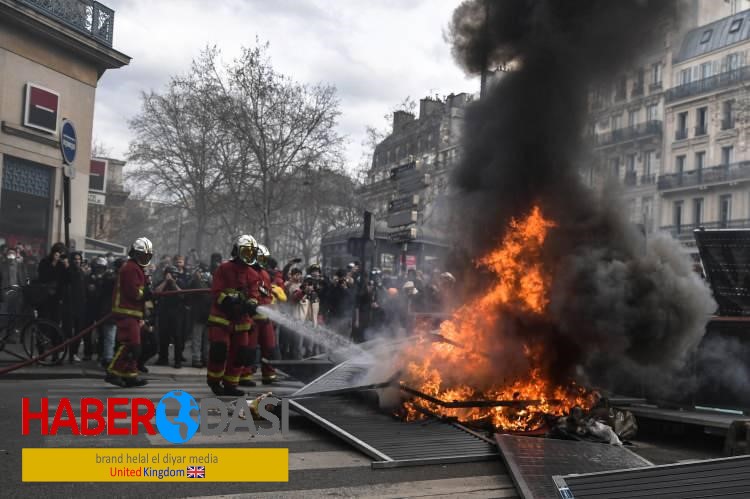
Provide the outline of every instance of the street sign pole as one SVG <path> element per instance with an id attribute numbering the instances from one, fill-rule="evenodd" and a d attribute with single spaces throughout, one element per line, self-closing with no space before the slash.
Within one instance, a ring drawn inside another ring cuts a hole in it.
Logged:
<path id="1" fill-rule="evenodd" d="M 66 248 L 70 249 L 70 237 L 69 228 L 71 221 L 71 178 L 75 178 L 75 169 L 73 164 L 76 156 L 77 148 L 77 136 L 75 128 L 72 122 L 63 118 L 60 136 L 60 146 L 63 164 L 63 206 L 64 228 L 64 236 Z"/>

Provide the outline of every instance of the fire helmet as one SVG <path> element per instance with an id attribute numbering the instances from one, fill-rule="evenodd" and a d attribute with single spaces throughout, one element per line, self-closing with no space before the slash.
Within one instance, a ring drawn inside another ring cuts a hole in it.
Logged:
<path id="1" fill-rule="evenodd" d="M 256 263 L 258 245 L 254 237 L 250 235 L 244 234 L 236 238 L 233 244 L 231 252 L 231 256 L 246 265 L 252 265 Z"/>
<path id="2" fill-rule="evenodd" d="M 257 263 L 263 268 L 267 268 L 268 264 L 268 260 L 270 257 L 270 252 L 266 246 L 262 244 L 258 244 L 257 259 Z"/>
<path id="3" fill-rule="evenodd" d="M 139 237 L 132 243 L 129 253 L 129 257 L 136 261 L 141 267 L 145 267 L 149 265 L 153 256 L 153 246 L 150 240 L 145 237 Z"/>

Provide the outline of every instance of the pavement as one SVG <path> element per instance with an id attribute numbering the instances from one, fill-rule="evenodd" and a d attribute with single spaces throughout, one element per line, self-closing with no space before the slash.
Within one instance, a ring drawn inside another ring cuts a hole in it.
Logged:
<path id="1" fill-rule="evenodd" d="M 0 418 L 7 423 L 0 426 L 0 472 L 4 475 L 2 497 L 56 496 L 101 497 L 106 495 L 121 497 L 155 496 L 166 497 L 248 497 L 271 498 L 360 497 L 480 498 L 491 497 L 518 497 L 502 461 L 425 466 L 389 469 L 371 469 L 371 459 L 299 415 L 292 413 L 289 419 L 290 431 L 285 435 L 261 436 L 248 434 L 246 430 L 212 436 L 197 434 L 190 440 L 189 447 L 269 447 L 289 449 L 289 482 L 282 483 L 21 483 L 21 449 L 27 447 L 119 447 L 142 448 L 173 447 L 159 435 L 78 437 L 71 435 L 67 429 L 56 436 L 20 435 L 21 397 L 50 399 L 50 421 L 57 401 L 63 397 L 145 397 L 157 403 L 168 390 L 189 391 L 199 402 L 202 397 L 213 397 L 205 384 L 206 369 L 149 365 L 148 386 L 140 388 L 117 388 L 103 382 L 104 370 L 94 361 L 56 366 L 29 366 L 0 377 Z M 645 425 L 633 450 L 657 464 L 721 456 L 722 440 L 687 428 L 666 430 L 660 425 L 654 428 Z M 291 394 L 304 384 L 287 377 L 271 387 L 261 385 L 248 389 L 248 398 L 270 391 L 279 396 Z M 4 356 L 0 361 L 0 368 L 13 362 Z"/>

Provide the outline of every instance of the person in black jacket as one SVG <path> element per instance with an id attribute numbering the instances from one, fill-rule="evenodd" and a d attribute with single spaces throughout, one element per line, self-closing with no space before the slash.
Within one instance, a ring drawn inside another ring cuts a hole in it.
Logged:
<path id="1" fill-rule="evenodd" d="M 59 323 L 61 319 L 61 303 L 67 279 L 67 270 L 69 266 L 67 258 L 67 252 L 64 243 L 59 242 L 52 245 L 49 255 L 44 258 L 39 262 L 38 269 L 38 281 L 46 287 L 47 297 L 39 308 L 39 313 L 40 317 Z"/>
<path id="2" fill-rule="evenodd" d="M 86 327 L 87 311 L 86 305 L 87 287 L 87 276 L 82 267 L 82 257 L 81 253 L 76 252 L 71 254 L 71 264 L 67 268 L 67 276 L 63 296 L 63 330 L 66 337 L 72 337 L 78 334 Z M 70 345 L 69 352 L 69 363 L 80 362 L 81 359 L 77 355 L 81 341 L 77 340 Z M 93 351 L 93 347 L 91 335 L 84 336 L 84 358 L 90 361 Z"/>
<path id="3" fill-rule="evenodd" d="M 112 298 L 116 277 L 115 271 L 109 267 L 106 257 L 98 257 L 91 263 L 91 271 L 87 279 L 87 307 L 88 317 L 87 324 L 91 325 L 111 312 L 112 304 Z M 98 327 L 97 332 L 99 361 L 103 367 L 108 366 L 114 354 L 116 327 L 114 321 L 110 319 Z"/>

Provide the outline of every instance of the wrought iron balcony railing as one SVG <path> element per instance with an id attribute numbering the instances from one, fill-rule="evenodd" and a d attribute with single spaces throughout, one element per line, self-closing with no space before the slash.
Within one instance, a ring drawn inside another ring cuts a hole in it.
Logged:
<path id="1" fill-rule="evenodd" d="M 713 76 L 677 86 L 666 91 L 665 99 L 666 103 L 700 94 L 728 87 L 740 82 L 750 79 L 750 66 L 745 66 L 737 69 L 717 74 Z"/>
<path id="2" fill-rule="evenodd" d="M 657 175 L 655 174 L 645 174 L 640 176 L 640 185 L 651 185 L 656 183 Z"/>
<path id="3" fill-rule="evenodd" d="M 662 226 L 660 230 L 667 232 L 680 239 L 689 240 L 693 238 L 693 232 L 694 230 L 702 227 L 708 229 L 735 228 L 746 228 L 750 227 L 750 219 L 739 219 L 737 220 L 730 220 L 682 224 L 678 226 L 676 225 Z"/>
<path id="4" fill-rule="evenodd" d="M 664 190 L 696 186 L 701 184 L 705 184 L 750 179 L 750 161 L 743 161 L 713 167 L 668 174 L 659 176 L 658 183 L 658 190 Z"/>
<path id="5" fill-rule="evenodd" d="M 643 82 L 639 82 L 641 83 L 634 83 L 634 84 L 631 91 L 631 97 L 633 97 L 640 96 L 644 94 L 644 86 Z"/>
<path id="6" fill-rule="evenodd" d="M 706 124 L 700 125 L 695 127 L 695 137 L 707 135 L 708 132 Z"/>
<path id="7" fill-rule="evenodd" d="M 597 134 L 595 138 L 597 146 L 603 146 L 641 138 L 653 135 L 661 135 L 662 131 L 662 121 L 658 120 L 653 120 L 630 127 L 615 129 L 607 133 Z"/>
<path id="8" fill-rule="evenodd" d="M 68 26 L 110 47 L 112 46 L 113 38 L 114 11 L 98 2 L 91 0 L 15 0 Z"/>
<path id="9" fill-rule="evenodd" d="M 625 174 L 624 180 L 624 184 L 628 186 L 635 186 L 637 182 L 637 175 L 635 171 L 626 171 Z"/>
<path id="10" fill-rule="evenodd" d="M 675 131 L 675 140 L 683 140 L 687 138 L 688 134 L 688 130 L 689 129 L 685 128 L 683 129 L 679 129 Z"/>
<path id="11" fill-rule="evenodd" d="M 653 93 L 653 92 L 660 91 L 662 88 L 662 81 L 658 81 L 658 82 L 651 83 L 649 86 L 649 91 Z"/>

